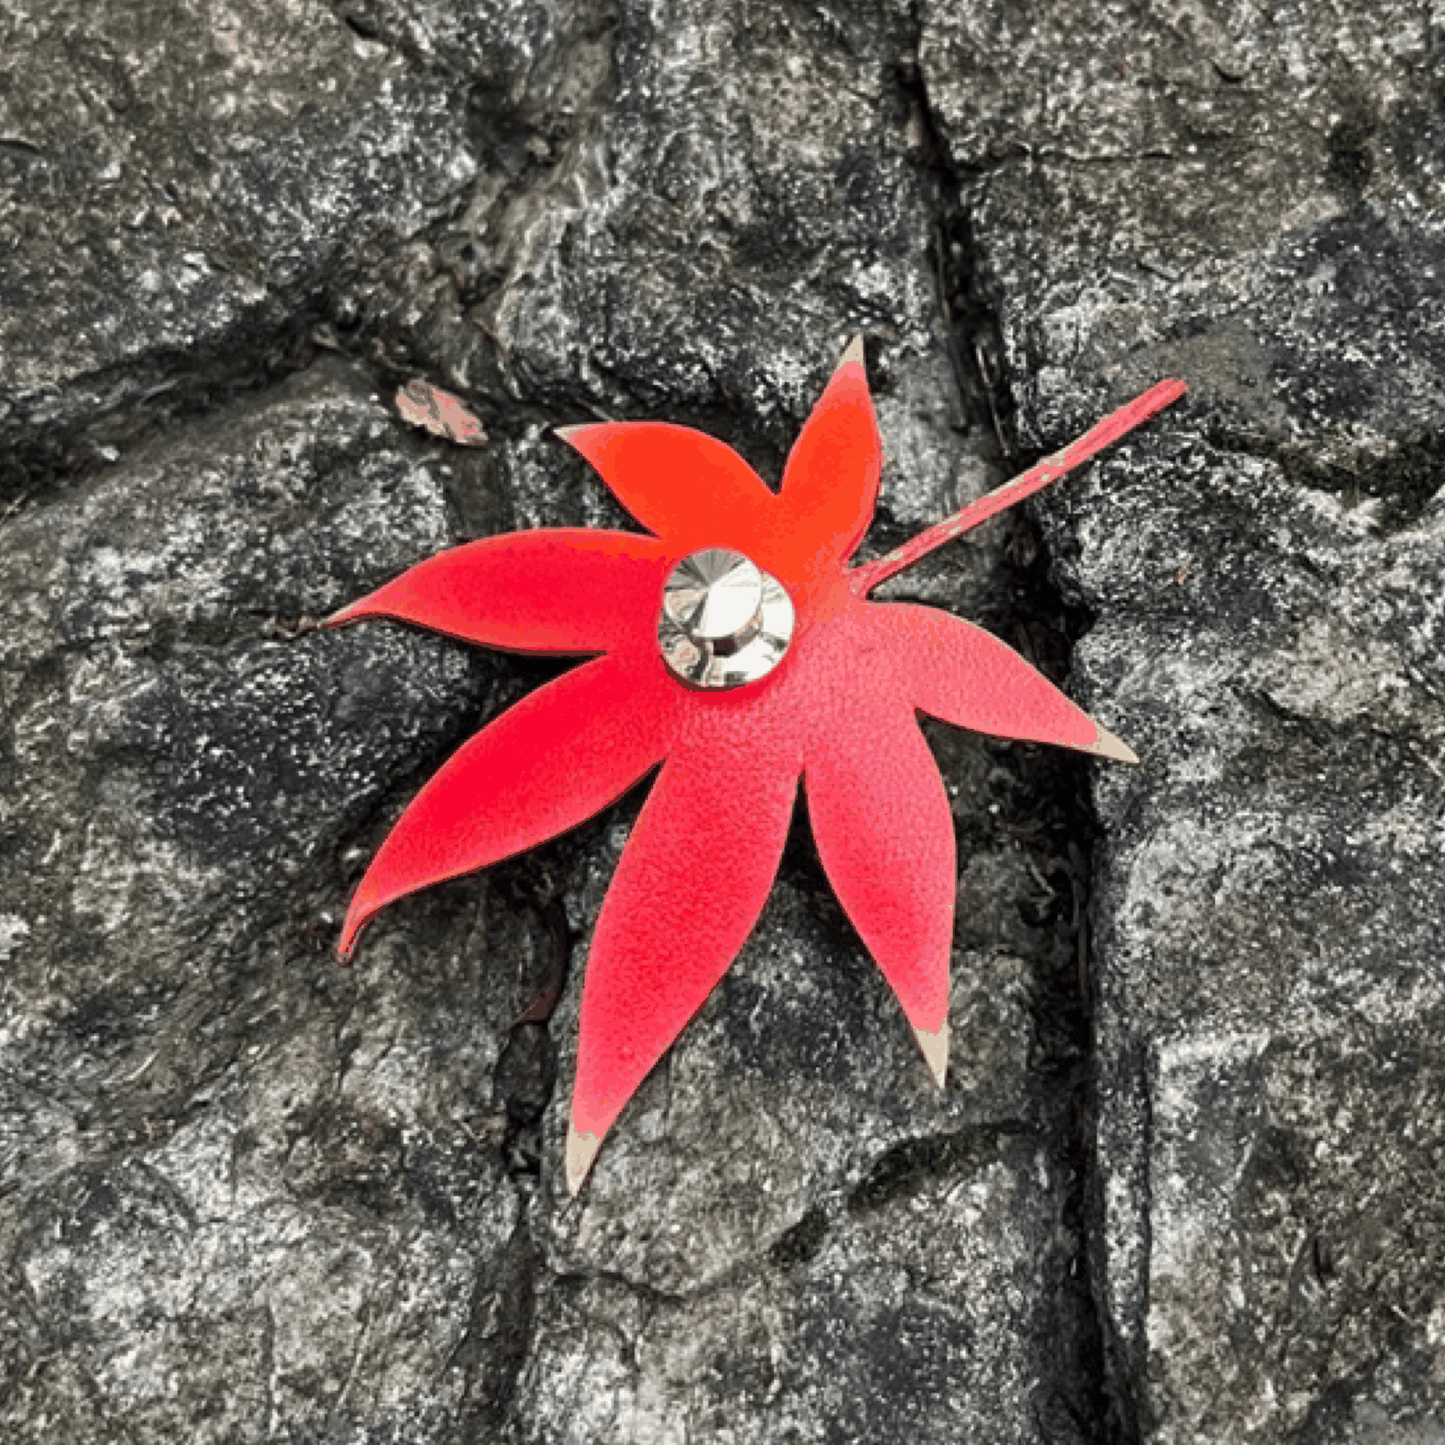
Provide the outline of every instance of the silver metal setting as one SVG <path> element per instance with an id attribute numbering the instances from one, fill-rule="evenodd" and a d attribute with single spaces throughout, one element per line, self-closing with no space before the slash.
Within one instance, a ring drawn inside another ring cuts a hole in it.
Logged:
<path id="1" fill-rule="evenodd" d="M 687 557 L 677 564 L 665 583 L 657 633 L 662 656 L 670 671 L 688 686 L 708 691 L 735 688 L 765 677 L 784 656 L 792 638 L 796 620 L 792 602 L 779 582 L 741 553 L 727 548 L 706 548 Z"/>

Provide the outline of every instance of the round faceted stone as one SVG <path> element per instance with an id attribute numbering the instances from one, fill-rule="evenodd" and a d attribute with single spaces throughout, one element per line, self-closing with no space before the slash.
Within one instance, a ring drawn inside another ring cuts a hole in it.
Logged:
<path id="1" fill-rule="evenodd" d="M 760 679 L 772 670 L 785 653 L 793 635 L 796 614 L 782 585 L 741 553 L 727 548 L 708 548 L 692 554 L 677 564 L 665 583 L 658 629 L 659 646 L 667 666 L 680 680 L 693 687 L 708 690 L 735 688 Z"/>
<path id="2" fill-rule="evenodd" d="M 677 565 L 665 584 L 663 606 L 670 620 L 690 635 L 700 639 L 717 640 L 736 636 L 756 621 L 762 600 L 762 573 L 745 555 L 728 549 L 710 548 L 690 555 Z"/>

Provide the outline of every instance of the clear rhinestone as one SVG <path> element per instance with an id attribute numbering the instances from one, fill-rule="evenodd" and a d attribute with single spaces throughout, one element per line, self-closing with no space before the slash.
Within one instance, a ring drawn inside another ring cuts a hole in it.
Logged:
<path id="1" fill-rule="evenodd" d="M 674 569 L 665 583 L 658 633 L 660 649 L 669 670 L 690 686 L 711 690 L 737 687 L 764 677 L 779 663 L 791 640 L 795 623 L 794 607 L 780 583 L 739 552 L 723 548 L 707 548 L 686 557 Z"/>
<path id="2" fill-rule="evenodd" d="M 756 566 L 742 554 L 722 548 L 708 548 L 683 559 L 668 578 L 664 591 L 664 609 L 670 621 L 693 637 L 712 640 L 733 637 L 754 622 L 762 602 L 762 574 Z"/>

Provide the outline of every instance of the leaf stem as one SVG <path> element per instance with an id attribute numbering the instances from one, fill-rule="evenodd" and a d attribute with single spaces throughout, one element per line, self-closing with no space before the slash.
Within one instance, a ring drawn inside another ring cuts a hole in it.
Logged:
<path id="1" fill-rule="evenodd" d="M 1012 480 L 962 509 L 951 517 L 931 527 L 892 552 L 850 571 L 850 583 L 854 596 L 864 597 L 882 582 L 920 560 L 929 553 L 1058 480 L 1178 399 L 1188 389 L 1183 381 L 1171 379 L 1159 383 L 1097 424 L 1090 431 Z"/>

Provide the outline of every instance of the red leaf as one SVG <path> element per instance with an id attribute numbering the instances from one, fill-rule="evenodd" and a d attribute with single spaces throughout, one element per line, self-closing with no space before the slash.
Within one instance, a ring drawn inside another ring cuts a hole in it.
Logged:
<path id="1" fill-rule="evenodd" d="M 708 546 L 733 546 L 761 565 L 768 566 L 757 545 L 760 535 L 768 530 L 777 499 L 747 463 L 729 446 L 694 429 L 663 423 L 611 423 L 558 429 L 559 434 L 592 464 L 618 499 L 639 522 L 665 541 L 677 557 Z"/>
<path id="2" fill-rule="evenodd" d="M 412 890 L 476 869 L 556 835 L 599 810 L 664 757 L 664 769 L 635 826 L 595 928 L 584 991 L 566 1177 L 574 1193 L 621 1108 L 720 980 L 756 923 L 777 871 L 803 766 L 820 854 L 841 901 L 898 996 L 940 1083 L 946 1062 L 948 976 L 954 877 L 953 827 L 941 779 L 916 723 L 915 708 L 978 731 L 1069 746 L 1132 761 L 1134 756 L 1003 643 L 965 622 L 929 608 L 861 602 L 869 589 L 979 522 L 1053 481 L 1182 394 L 1182 382 L 1162 383 L 1029 472 L 887 556 L 844 574 L 875 505 L 882 454 L 859 345 L 850 348 L 795 444 L 778 497 L 732 449 L 698 431 L 659 423 L 609 423 L 558 432 L 593 464 L 626 508 L 658 536 L 549 530 L 474 543 L 424 563 L 331 620 L 392 616 L 495 647 L 529 651 L 609 651 L 525 699 L 464 746 L 423 789 L 387 838 L 359 887 L 342 933 L 343 956 L 375 911 Z M 683 556 L 706 547 L 736 548 L 785 587 L 798 611 L 791 647 L 772 672 L 731 693 L 694 693 L 665 671 L 656 631 L 665 575 Z"/>
<path id="3" fill-rule="evenodd" d="M 912 704 L 924 712 L 960 727 L 998 736 L 1049 743 L 1130 761 L 1138 761 L 1122 742 L 1102 728 L 1017 653 L 995 637 L 972 624 L 936 609 L 906 604 L 864 604 L 881 646 L 891 650 L 905 670 L 903 685 Z"/>
<path id="4" fill-rule="evenodd" d="M 614 531 L 575 529 L 546 529 L 485 539 L 437 555 L 328 619 L 331 625 L 384 616 L 411 622 L 478 644 L 524 652 L 596 652 L 650 646 L 667 564 L 665 548 L 655 539 Z"/>
<path id="5" fill-rule="evenodd" d="M 667 681 L 660 659 L 628 661 L 604 657 L 587 663 L 524 698 L 469 741 L 431 778 L 388 835 L 358 887 L 344 925 L 340 947 L 343 958 L 353 949 L 359 931 L 380 908 L 417 889 L 482 868 L 569 830 L 608 805 L 662 759 L 678 702 L 678 689 Z"/>
<path id="6" fill-rule="evenodd" d="M 850 696 L 817 728 L 806 759 L 805 784 L 811 826 L 826 873 L 844 909 L 897 996 L 940 1085 L 946 1064 L 949 974 L 956 879 L 955 839 L 951 812 L 939 770 L 906 699 L 893 690 L 891 658 L 875 672 L 851 679 Z"/>
<path id="7" fill-rule="evenodd" d="M 780 497 L 780 527 L 791 540 L 789 571 L 801 581 L 813 582 L 850 557 L 870 524 L 876 504 L 882 463 L 881 443 L 863 364 L 861 337 L 850 347 L 808 419 L 789 456 Z"/>

